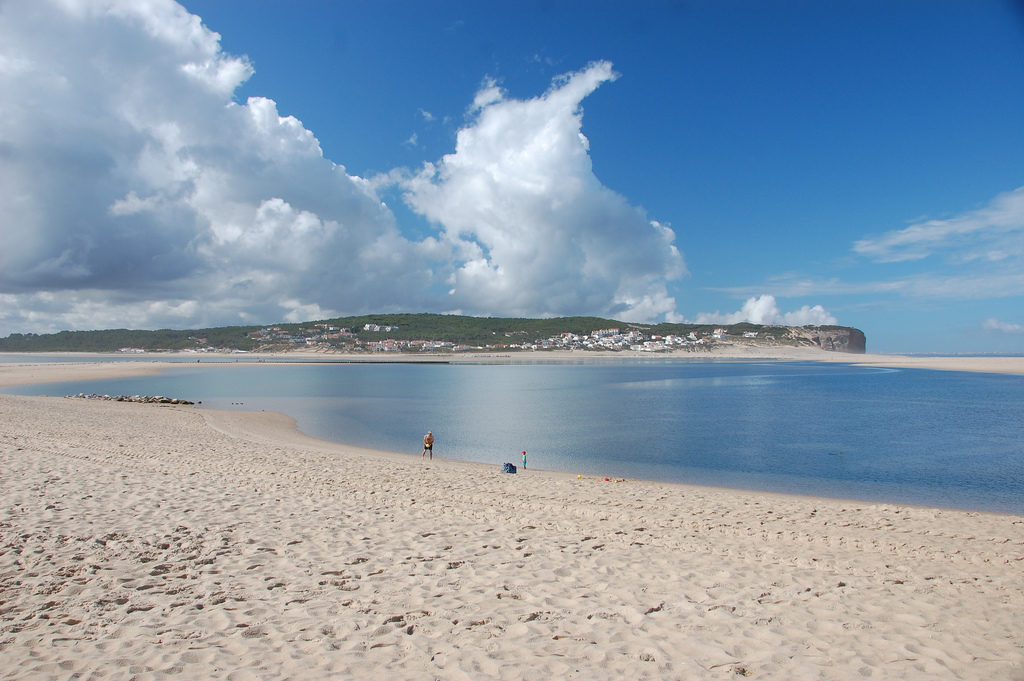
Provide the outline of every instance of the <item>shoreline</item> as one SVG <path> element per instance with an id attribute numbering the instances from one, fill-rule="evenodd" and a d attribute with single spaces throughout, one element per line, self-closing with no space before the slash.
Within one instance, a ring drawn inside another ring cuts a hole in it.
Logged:
<path id="1" fill-rule="evenodd" d="M 110 355 L 96 355 L 94 362 L 0 363 L 0 388 L 71 381 L 82 381 L 152 375 L 180 368 L 211 367 L 269 367 L 321 362 L 322 353 L 288 353 L 262 358 L 263 362 L 209 361 L 205 363 L 159 360 L 135 360 L 109 361 Z M 928 362 L 915 362 L 916 358 L 901 356 L 859 355 L 861 362 L 848 362 L 845 355 L 812 350 L 812 354 L 800 351 L 782 356 L 776 354 L 751 356 L 675 357 L 675 361 L 735 360 L 740 361 L 811 361 L 836 362 L 875 367 L 942 370 L 1002 374 L 1024 374 L 1024 358 L 925 358 Z M 352 450 L 383 457 L 416 457 L 412 454 L 323 440 L 301 431 L 293 417 L 277 411 L 224 411 L 200 407 L 201 413 L 210 414 L 207 424 L 219 431 L 239 422 L 246 425 L 223 432 L 239 437 L 258 432 L 278 446 L 288 446 L 300 443 L 307 448 Z M 849 503 L 886 503 L 979 513 L 1013 513 L 1013 511 L 929 505 L 851 497 L 845 499 Z M 814 499 L 844 499 L 839 497 L 824 497 L 798 492 L 775 491 L 752 488 L 689 484 L 696 488 L 724 489 L 754 493 Z M 574 361 L 577 353 L 565 352 L 556 357 L 550 352 L 542 352 L 543 358 L 519 356 L 519 361 L 525 363 Z M 437 356 L 408 355 L 391 357 L 389 361 L 424 362 L 438 361 Z M 617 479 L 656 484 L 688 484 L 683 482 L 618 477 Z M 505 361 L 506 357 L 476 356 L 474 363 Z M 488 467 L 492 465 L 469 460 L 441 459 L 467 465 Z M 606 353 L 592 361 L 623 359 L 621 353 Z M 575 475 L 575 472 L 543 469 L 530 469 L 556 475 Z M 954 363 L 934 362 L 935 359 L 967 360 L 966 364 L 960 361 Z M 260 425 L 261 419 L 275 425 L 269 430 Z M 367 357 L 355 363 L 375 362 L 375 358 Z M 838 354 L 841 358 L 821 357 L 822 354 Z M 640 359 L 649 359 L 644 353 L 636 353 Z M 1012 360 L 988 362 L 981 360 Z"/>
<path id="2" fill-rule="evenodd" d="M 203 418 L 210 429 L 229 437 L 252 441 L 275 447 L 296 447 L 342 457 L 354 453 L 367 457 L 400 462 L 419 461 L 418 454 L 356 445 L 318 438 L 301 430 L 295 418 L 281 411 L 243 409 L 237 410 L 213 409 L 195 405 L 175 405 L 187 409 L 195 409 Z M 697 491 L 701 490 L 754 495 L 799 501 L 840 502 L 851 505 L 884 505 L 927 510 L 1020 517 L 1024 524 L 1024 514 L 1011 511 L 951 506 L 844 496 L 822 496 L 806 493 L 632 477 L 591 473 L 581 473 L 565 470 L 529 467 L 529 474 L 568 479 L 574 478 L 644 485 L 677 487 Z M 463 467 L 481 474 L 491 474 L 498 466 L 494 463 L 438 456 L 434 462 L 442 465 Z M 115 404 L 140 404 L 127 400 L 99 399 L 87 397 L 47 395 L 31 396 L 13 395 L 0 392 L 0 402 L 9 397 Z M 7 385 L 0 374 L 0 390 Z M 173 406 L 168 404 L 159 404 L 163 407 Z M 137 374 L 125 373 L 124 377 Z M 172 367 L 181 365 L 168 363 Z"/>
<path id="3" fill-rule="evenodd" d="M 8 678 L 25 681 L 49 678 L 367 679 L 670 678 L 950 678 L 965 679 L 1016 678 L 1024 673 L 1024 635 L 1015 622 L 1024 605 L 1024 516 L 807 497 L 527 470 L 507 476 L 484 464 L 376 452 L 317 440 L 299 433 L 292 418 L 278 414 L 0 394 L 0 590 L 0 661 Z"/>
<path id="4" fill-rule="evenodd" d="M 199 409 L 210 428 L 229 437 L 258 441 L 272 446 L 295 447 L 343 456 L 353 453 L 365 456 L 406 463 L 420 461 L 418 454 L 385 450 L 324 440 L 304 433 L 294 418 L 282 412 L 267 411 Z M 938 506 L 847 497 L 826 497 L 799 493 L 617 476 L 608 476 L 532 467 L 524 469 L 517 466 L 518 473 L 565 481 L 584 480 L 617 484 L 626 483 L 643 486 L 679 488 L 681 492 L 701 492 L 747 495 L 792 502 L 822 501 L 851 505 L 877 505 L 931 511 L 1017 517 L 1024 523 L 1024 513 Z M 497 464 L 438 456 L 431 461 L 438 465 L 460 467 L 479 475 L 490 475 L 500 468 Z"/>
<path id="5" fill-rule="evenodd" d="M 814 348 L 747 346 L 739 345 L 722 348 L 706 353 L 668 353 L 573 351 L 527 351 L 511 353 L 411 354 L 399 353 L 379 353 L 368 355 L 303 351 L 299 350 L 282 353 L 236 354 L 174 352 L 144 353 L 128 356 L 117 353 L 0 353 L 0 357 L 38 357 L 41 361 L 0 363 L 0 387 L 70 380 L 83 380 L 151 374 L 175 367 L 202 365 L 205 357 L 207 365 L 266 363 L 334 362 L 343 363 L 433 362 L 456 363 L 529 363 L 631 360 L 676 361 L 736 360 L 741 361 L 810 361 L 875 367 L 1024 375 L 1024 356 L 919 356 L 830 352 Z M 96 361 L 54 362 L 46 359 L 68 359 Z M 67 379 L 53 368 L 62 368 Z M 186 358 L 197 362 L 184 362 Z"/>

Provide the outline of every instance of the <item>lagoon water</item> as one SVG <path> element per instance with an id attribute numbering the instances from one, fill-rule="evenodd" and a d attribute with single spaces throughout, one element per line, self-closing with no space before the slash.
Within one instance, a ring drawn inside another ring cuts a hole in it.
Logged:
<path id="1" fill-rule="evenodd" d="M 233 366 L 180 369 L 162 376 L 12 388 L 18 394 L 161 394 L 203 402 L 203 408 L 274 410 L 292 415 L 305 433 L 328 440 L 419 455 L 423 433 L 434 431 L 436 456 L 495 464 L 521 463 L 521 451 L 528 451 L 529 466 L 578 473 L 936 506 L 1024 513 L 1024 377 L 958 372 L 886 369 L 822 363 L 652 359 L 551 364 L 325 364 Z"/>

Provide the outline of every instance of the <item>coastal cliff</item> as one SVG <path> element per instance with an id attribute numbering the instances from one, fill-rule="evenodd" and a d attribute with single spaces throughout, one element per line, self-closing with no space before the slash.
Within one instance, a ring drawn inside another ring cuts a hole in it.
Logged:
<path id="1" fill-rule="evenodd" d="M 863 332 L 856 328 L 832 326 L 806 326 L 802 327 L 789 327 L 790 334 L 799 345 L 815 346 L 827 351 L 861 354 L 866 353 L 866 339 Z"/>

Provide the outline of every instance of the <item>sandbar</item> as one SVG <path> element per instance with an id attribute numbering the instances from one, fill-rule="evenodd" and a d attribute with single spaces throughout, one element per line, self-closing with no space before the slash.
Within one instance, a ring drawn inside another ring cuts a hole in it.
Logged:
<path id="1" fill-rule="evenodd" d="M 532 351 L 509 353 L 487 353 L 430 354 L 377 353 L 367 354 L 303 351 L 238 355 L 212 354 L 204 357 L 191 353 L 143 353 L 138 361 L 111 361 L 112 355 L 57 354 L 78 359 L 86 357 L 94 361 L 53 362 L 53 354 L 41 354 L 32 361 L 0 362 L 0 387 L 9 386 L 123 377 L 151 374 L 182 367 L 239 365 L 247 367 L 260 360 L 267 363 L 324 362 L 397 362 L 518 363 L 638 360 L 700 361 L 709 359 L 771 361 L 814 361 L 880 367 L 1024 375 L 1024 356 L 926 356 L 829 352 L 814 348 L 783 346 L 771 347 L 736 344 L 720 347 L 712 352 L 685 353 L 604 352 L 582 351 Z M 188 356 L 189 362 L 179 361 Z"/>

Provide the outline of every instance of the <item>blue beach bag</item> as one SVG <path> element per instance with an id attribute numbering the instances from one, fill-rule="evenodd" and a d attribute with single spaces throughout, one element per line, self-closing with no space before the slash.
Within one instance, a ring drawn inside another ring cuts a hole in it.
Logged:
<path id="1" fill-rule="evenodd" d="M 510 463 L 504 463 L 502 472 L 507 473 L 516 474 L 517 470 L 516 466 Z"/>

